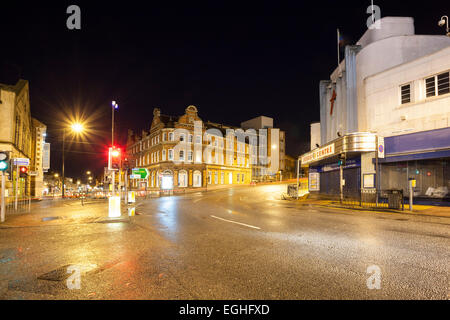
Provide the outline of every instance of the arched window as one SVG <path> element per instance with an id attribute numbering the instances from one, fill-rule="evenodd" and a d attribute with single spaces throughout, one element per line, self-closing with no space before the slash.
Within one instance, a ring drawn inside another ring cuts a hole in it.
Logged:
<path id="1" fill-rule="evenodd" d="M 200 171 L 196 170 L 193 174 L 193 186 L 196 187 L 201 187 L 202 185 L 202 175 Z"/>
<path id="2" fill-rule="evenodd" d="M 180 170 L 178 176 L 178 186 L 181 187 L 187 187 L 187 182 L 188 176 L 186 171 L 184 170 Z"/>

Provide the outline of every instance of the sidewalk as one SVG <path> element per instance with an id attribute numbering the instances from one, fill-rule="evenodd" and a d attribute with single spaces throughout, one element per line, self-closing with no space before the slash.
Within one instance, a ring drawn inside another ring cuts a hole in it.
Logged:
<path id="1" fill-rule="evenodd" d="M 357 206 L 353 206 L 341 205 L 338 200 L 320 199 L 313 199 L 306 197 L 304 199 L 292 200 L 298 203 L 307 204 L 324 207 L 337 208 L 370 212 L 389 213 L 411 214 L 416 215 L 424 215 L 431 216 L 446 217 L 450 218 L 450 207 L 441 206 L 419 205 L 413 205 L 413 211 L 409 211 L 409 205 L 405 203 L 404 210 L 405 211 L 399 210 L 379 208 L 372 208 Z"/>
<path id="2" fill-rule="evenodd" d="M 33 203 L 30 212 L 18 213 L 8 212 L 4 223 L 0 223 L 0 228 L 51 226 L 67 224 L 78 224 L 100 222 L 111 220 L 124 219 L 129 220 L 127 213 L 127 207 L 122 204 L 121 208 L 122 214 L 120 218 L 108 218 L 108 202 L 105 200 L 88 201 L 82 206 L 80 200 L 65 200 L 56 202 L 50 200 Z"/>

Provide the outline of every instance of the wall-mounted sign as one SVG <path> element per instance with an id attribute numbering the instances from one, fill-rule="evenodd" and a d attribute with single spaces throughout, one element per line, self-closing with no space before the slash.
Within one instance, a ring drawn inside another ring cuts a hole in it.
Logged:
<path id="1" fill-rule="evenodd" d="M 363 187 L 366 188 L 375 188 L 375 174 L 363 174 Z"/>
<path id="2" fill-rule="evenodd" d="M 320 191 L 320 174 L 317 172 L 310 172 L 309 175 L 309 191 Z"/>
<path id="3" fill-rule="evenodd" d="M 43 160 L 42 166 L 43 170 L 47 170 L 50 169 L 50 143 L 44 143 L 43 148 Z"/>
<path id="4" fill-rule="evenodd" d="M 317 161 L 331 156 L 334 155 L 335 151 L 335 147 L 334 143 L 324 147 L 316 149 L 307 154 L 303 156 L 302 155 L 301 161 L 302 165 Z"/>

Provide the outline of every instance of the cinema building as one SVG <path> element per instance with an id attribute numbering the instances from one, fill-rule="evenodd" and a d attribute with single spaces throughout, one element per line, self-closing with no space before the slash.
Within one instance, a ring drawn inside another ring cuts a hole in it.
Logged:
<path id="1" fill-rule="evenodd" d="M 385 17 L 380 20 L 381 29 L 368 29 L 358 42 L 345 48 L 345 58 L 326 80 L 322 80 L 319 85 L 320 105 L 320 123 L 311 123 L 311 151 L 300 157 L 301 164 L 308 173 L 311 192 L 335 195 L 340 193 L 340 169 L 343 168 L 344 194 L 350 197 L 378 187 L 379 190 L 400 189 L 407 195 L 409 178 L 418 181 L 413 191 L 417 199 L 438 199 L 443 202 L 449 201 L 450 177 L 450 89 L 449 82 L 450 60 L 450 37 L 438 35 L 417 35 L 414 31 L 414 20 L 409 17 Z"/>
<path id="2" fill-rule="evenodd" d="M 238 129 L 238 128 L 210 122 L 202 122 L 196 107 L 191 105 L 185 109 L 185 114 L 178 116 L 163 115 L 158 107 L 154 109 L 152 123 L 149 131 L 142 131 L 141 135 L 134 134 L 133 131 L 129 130 L 127 145 L 127 152 L 131 166 L 138 168 L 146 168 L 149 172 L 149 177 L 145 179 L 131 179 L 131 187 L 136 190 L 147 190 L 151 191 L 170 190 L 174 192 L 184 192 L 188 190 L 204 190 L 223 187 L 231 185 L 242 185 L 251 183 L 251 174 L 250 147 L 248 141 L 240 141 L 236 138 L 226 141 L 226 129 Z M 210 152 L 205 151 L 208 147 Z"/>

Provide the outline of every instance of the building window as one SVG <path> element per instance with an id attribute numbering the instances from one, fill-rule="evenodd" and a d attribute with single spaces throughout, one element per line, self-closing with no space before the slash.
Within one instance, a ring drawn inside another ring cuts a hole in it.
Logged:
<path id="1" fill-rule="evenodd" d="M 401 104 L 406 104 L 411 102 L 411 86 L 410 84 L 406 84 L 401 86 Z"/>
<path id="2" fill-rule="evenodd" d="M 165 132 L 163 134 L 163 141 L 166 141 L 166 138 L 167 136 Z"/>
<path id="3" fill-rule="evenodd" d="M 179 152 L 179 159 L 183 161 L 184 159 L 184 152 L 185 151 L 181 150 Z"/>
<path id="4" fill-rule="evenodd" d="M 437 87 L 438 95 L 442 95 L 446 94 L 450 92 L 450 85 L 449 80 L 450 72 L 447 72 L 437 75 Z"/>
<path id="5" fill-rule="evenodd" d="M 156 162 L 159 162 L 159 158 L 160 160 L 159 155 L 159 151 L 157 151 L 156 156 Z"/>
<path id="6" fill-rule="evenodd" d="M 218 184 L 218 173 L 219 172 L 215 171 L 215 184 Z"/>
<path id="7" fill-rule="evenodd" d="M 194 171 L 193 176 L 193 186 L 196 187 L 201 187 L 202 183 L 201 178 L 202 180 L 201 172 L 199 171 Z"/>
<path id="8" fill-rule="evenodd" d="M 193 159 L 193 152 L 192 151 L 188 151 L 188 161 L 192 161 Z"/>
<path id="9" fill-rule="evenodd" d="M 240 179 L 240 175 L 238 172 L 237 174 L 237 182 L 238 184 Z"/>
<path id="10" fill-rule="evenodd" d="M 197 135 L 195 141 L 196 144 L 200 144 L 201 142 L 201 136 L 199 135 Z"/>
<path id="11" fill-rule="evenodd" d="M 191 143 L 193 142 L 193 138 L 192 134 L 189 134 L 188 138 L 188 142 Z"/>
<path id="12" fill-rule="evenodd" d="M 164 150 L 166 149 L 162 150 L 162 161 L 165 161 L 166 159 L 166 150 Z"/>
<path id="13" fill-rule="evenodd" d="M 179 187 L 187 187 L 188 178 L 187 173 L 185 170 L 180 170 L 182 171 L 179 171 L 178 179 L 178 183 Z"/>
<path id="14" fill-rule="evenodd" d="M 242 182 L 244 182 L 244 174 L 242 174 Z"/>
<path id="15" fill-rule="evenodd" d="M 431 97 L 439 95 L 442 95 L 450 93 L 449 76 L 450 72 L 446 72 L 435 76 L 431 77 L 425 79 L 426 91 L 426 98 Z"/>
<path id="16" fill-rule="evenodd" d="M 169 140 L 172 141 L 174 140 L 174 137 L 173 132 L 170 132 L 169 135 Z"/>
<path id="17" fill-rule="evenodd" d="M 168 160 L 173 160 L 173 149 L 169 149 L 168 152 Z"/>
<path id="18" fill-rule="evenodd" d="M 208 175 L 208 184 L 212 184 L 212 180 L 211 173 L 209 170 Z"/>
<path id="19" fill-rule="evenodd" d="M 221 172 L 221 179 L 220 183 L 223 184 L 224 184 L 224 172 Z"/>

